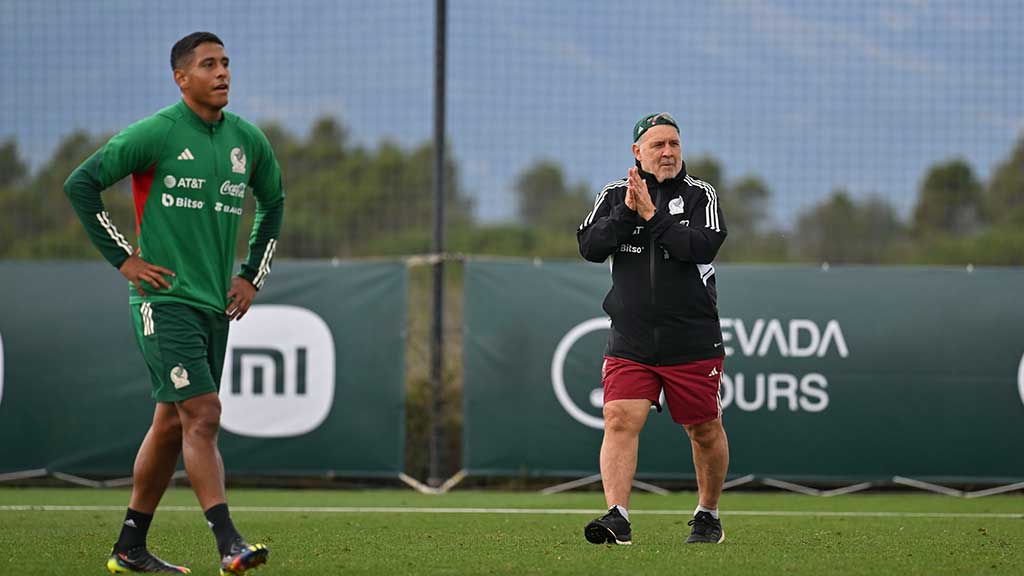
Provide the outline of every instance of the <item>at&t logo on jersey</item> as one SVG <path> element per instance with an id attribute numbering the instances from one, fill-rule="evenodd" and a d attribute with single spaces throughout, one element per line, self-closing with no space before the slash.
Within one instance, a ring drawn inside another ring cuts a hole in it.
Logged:
<path id="1" fill-rule="evenodd" d="M 176 178 L 175 176 L 167 174 L 164 179 L 165 188 L 172 189 L 176 188 L 183 189 L 201 190 L 204 186 L 207 179 L 186 177 Z"/>

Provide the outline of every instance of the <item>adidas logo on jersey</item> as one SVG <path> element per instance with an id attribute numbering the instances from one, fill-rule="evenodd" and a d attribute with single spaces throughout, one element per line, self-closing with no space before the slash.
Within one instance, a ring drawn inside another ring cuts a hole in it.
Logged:
<path id="1" fill-rule="evenodd" d="M 178 155 L 177 160 L 194 160 L 195 158 L 189 149 L 185 148 L 182 153 Z"/>

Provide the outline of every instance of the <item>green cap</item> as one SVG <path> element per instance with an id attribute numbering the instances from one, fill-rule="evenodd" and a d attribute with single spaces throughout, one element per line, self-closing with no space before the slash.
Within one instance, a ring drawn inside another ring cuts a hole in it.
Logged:
<path id="1" fill-rule="evenodd" d="M 667 112 L 646 115 L 635 124 L 633 131 L 633 143 L 637 142 L 642 135 L 653 126 L 660 125 L 672 125 L 678 132 L 679 128 L 674 118 Z"/>

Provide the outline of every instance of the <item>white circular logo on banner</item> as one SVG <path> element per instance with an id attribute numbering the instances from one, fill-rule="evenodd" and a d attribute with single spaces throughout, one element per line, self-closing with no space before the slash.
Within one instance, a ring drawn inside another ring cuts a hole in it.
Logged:
<path id="1" fill-rule="evenodd" d="M 569 395 L 567 391 L 564 379 L 564 366 L 567 355 L 576 342 L 585 335 L 598 330 L 608 330 L 611 325 L 611 320 L 605 316 L 584 321 L 573 328 L 564 336 L 556 347 L 551 366 L 551 378 L 555 394 L 559 402 L 569 415 L 579 422 L 587 426 L 598 429 L 604 429 L 604 420 L 588 413 L 577 406 Z M 595 398 L 593 392 L 590 397 L 593 404 Z"/>
<path id="2" fill-rule="evenodd" d="M 220 393 L 222 408 L 221 425 L 225 430 L 242 436 L 259 437 L 293 437 L 313 431 L 323 423 L 332 408 L 335 384 L 335 350 L 333 336 L 322 318 L 308 309 L 285 305 L 258 305 L 251 308 L 240 323 L 230 331 Z"/>
<path id="3" fill-rule="evenodd" d="M 1018 383 L 1020 396 L 1023 404 L 1024 402 L 1024 355 L 1022 355 L 1021 361 L 1019 365 L 1018 374 Z"/>

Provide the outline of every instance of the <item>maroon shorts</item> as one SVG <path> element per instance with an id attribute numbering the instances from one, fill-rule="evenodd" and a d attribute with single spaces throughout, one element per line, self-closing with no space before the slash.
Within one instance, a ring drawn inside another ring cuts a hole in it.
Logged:
<path id="1" fill-rule="evenodd" d="M 602 381 L 604 389 L 604 402 L 628 399 L 647 399 L 661 411 L 660 395 L 663 389 L 672 419 L 677 423 L 689 425 L 698 424 L 721 417 L 722 413 L 719 391 L 723 362 L 721 357 L 668 366 L 653 366 L 621 358 L 606 356 L 602 370 Z"/>

